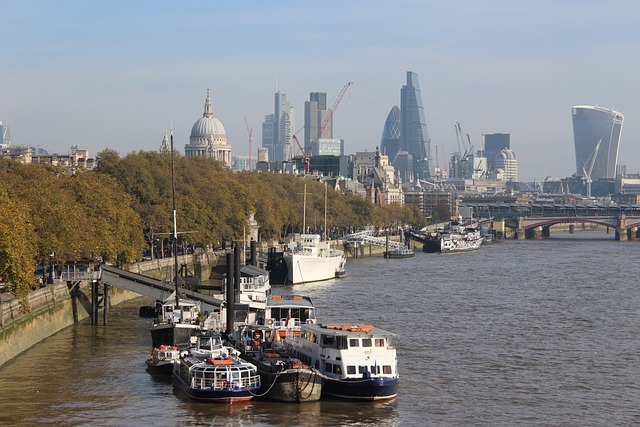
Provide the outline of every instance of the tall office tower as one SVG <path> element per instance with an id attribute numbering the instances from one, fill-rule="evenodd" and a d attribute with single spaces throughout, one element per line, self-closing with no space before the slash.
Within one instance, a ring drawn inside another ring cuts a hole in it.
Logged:
<path id="1" fill-rule="evenodd" d="M 621 132 L 624 118 L 618 111 L 597 106 L 573 106 L 572 115 L 576 160 L 576 175 L 586 177 L 585 172 L 593 181 L 603 178 L 615 178 L 616 169 Z"/>
<path id="2" fill-rule="evenodd" d="M 484 143 L 484 155 L 487 160 L 487 172 L 492 172 L 495 168 L 495 163 L 496 155 L 504 149 L 510 149 L 510 134 L 498 133 L 494 133 L 492 134 L 487 134 L 483 135 Z"/>
<path id="3" fill-rule="evenodd" d="M 0 148 L 8 148 L 11 143 L 10 126 L 8 125 L 4 125 L 1 120 L 0 123 Z"/>
<path id="4" fill-rule="evenodd" d="M 305 102 L 305 122 L 304 145 L 305 152 L 308 152 L 309 148 L 313 143 L 316 136 L 320 139 L 333 139 L 332 124 L 332 117 L 330 117 L 330 112 L 327 108 L 327 95 L 323 92 L 312 92 L 308 101 Z M 316 144 L 313 148 L 311 155 L 318 155 L 317 140 Z M 319 136 L 318 133 L 328 116 L 327 125 Z"/>
<path id="5" fill-rule="evenodd" d="M 413 155 L 413 171 L 416 179 L 426 179 L 432 177 L 434 173 L 431 157 L 430 142 L 428 135 L 421 94 L 417 74 L 408 70 L 407 75 L 407 83 L 401 88 L 400 124 L 401 122 L 400 150 L 406 151 Z"/>
<path id="6" fill-rule="evenodd" d="M 269 157 L 270 161 L 291 161 L 292 153 L 291 139 L 293 134 L 291 130 L 295 124 L 295 112 L 290 106 L 286 99 L 286 94 L 281 91 L 277 91 L 275 95 L 274 114 L 265 116 L 265 120 L 263 123 L 263 138 L 262 145 L 269 149 Z"/>
<path id="7" fill-rule="evenodd" d="M 274 137 L 274 114 L 270 114 L 265 116 L 264 122 L 262 124 L 262 147 L 270 151 L 273 145 Z"/>
<path id="8" fill-rule="evenodd" d="M 393 106 L 389 113 L 384 126 L 380 145 L 382 154 L 387 155 L 392 164 L 395 162 L 396 155 L 399 151 L 400 137 L 400 110 L 397 106 Z"/>

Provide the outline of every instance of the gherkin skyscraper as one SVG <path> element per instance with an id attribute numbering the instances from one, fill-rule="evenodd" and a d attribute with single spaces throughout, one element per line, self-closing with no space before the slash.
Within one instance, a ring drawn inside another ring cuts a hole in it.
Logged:
<path id="1" fill-rule="evenodd" d="M 413 168 L 414 176 L 418 179 L 427 179 L 433 176 L 433 167 L 431 157 L 431 153 L 430 140 L 428 136 L 426 122 L 419 83 L 417 74 L 411 71 L 407 71 L 407 83 L 401 88 L 400 125 L 400 150 L 406 151 L 413 156 Z"/>

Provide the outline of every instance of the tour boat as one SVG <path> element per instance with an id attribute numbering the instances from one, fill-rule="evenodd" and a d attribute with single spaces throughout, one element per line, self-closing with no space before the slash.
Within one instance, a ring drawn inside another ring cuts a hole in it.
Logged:
<path id="1" fill-rule="evenodd" d="M 322 395 L 336 398 L 369 401 L 391 399 L 397 396 L 399 380 L 396 351 L 392 341 L 395 334 L 369 325 L 337 325 L 303 324 L 300 337 L 285 337 L 285 346 L 301 361 L 319 371 L 324 376 Z"/>
<path id="2" fill-rule="evenodd" d="M 173 375 L 175 384 L 190 397 L 195 400 L 211 402 L 228 403 L 251 400 L 260 392 L 261 386 L 260 376 L 256 366 L 239 358 L 239 352 L 233 348 L 224 346 L 221 335 L 215 332 L 208 331 L 200 334 L 197 338 L 196 347 L 184 352 L 174 366 Z"/>

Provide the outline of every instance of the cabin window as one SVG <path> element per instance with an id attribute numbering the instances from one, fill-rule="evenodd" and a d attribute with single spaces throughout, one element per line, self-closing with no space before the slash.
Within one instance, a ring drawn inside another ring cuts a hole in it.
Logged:
<path id="1" fill-rule="evenodd" d="M 340 349 L 347 349 L 347 337 L 345 336 L 336 336 L 335 338 L 336 340 L 337 348 Z"/>
<path id="2" fill-rule="evenodd" d="M 300 317 L 300 309 L 296 308 L 292 308 L 290 317 L 292 318 L 299 319 Z"/>
<path id="3" fill-rule="evenodd" d="M 324 346 L 333 346 L 334 344 L 334 336 L 330 335 L 322 335 L 322 343 L 320 343 Z"/>
<path id="4" fill-rule="evenodd" d="M 392 369 L 390 365 L 384 365 L 383 368 L 383 373 L 388 375 L 392 374 Z"/>
<path id="5" fill-rule="evenodd" d="M 326 372 L 331 373 L 333 369 L 333 365 L 330 363 L 326 363 L 325 366 L 325 370 Z"/>
<path id="6" fill-rule="evenodd" d="M 372 340 L 369 338 L 365 338 L 363 339 L 362 340 L 362 346 L 365 347 L 372 347 Z"/>
<path id="7" fill-rule="evenodd" d="M 376 374 L 380 374 L 380 366 L 374 365 L 372 365 L 371 368 L 371 373 Z"/>
<path id="8" fill-rule="evenodd" d="M 379 339 L 375 339 L 375 347 L 383 347 L 385 346 L 385 342 L 384 338 L 377 338 Z"/>
<path id="9" fill-rule="evenodd" d="M 342 373 L 341 365 L 337 364 L 336 363 L 333 367 L 333 373 L 336 374 L 341 375 Z"/>
<path id="10" fill-rule="evenodd" d="M 359 347 L 359 339 L 355 338 L 351 338 L 350 340 L 349 338 L 349 346 L 352 347 Z"/>
<path id="11" fill-rule="evenodd" d="M 351 375 L 355 375 L 356 373 L 356 367 L 353 365 L 348 365 L 347 368 L 347 374 Z"/>
<path id="12" fill-rule="evenodd" d="M 367 372 L 368 372 L 368 370 L 367 366 L 360 365 L 359 367 L 358 365 L 358 372 L 359 374 L 363 374 Z"/>
<path id="13" fill-rule="evenodd" d="M 316 360 L 315 365 L 315 369 L 318 370 L 319 370 L 319 362 L 320 361 Z"/>

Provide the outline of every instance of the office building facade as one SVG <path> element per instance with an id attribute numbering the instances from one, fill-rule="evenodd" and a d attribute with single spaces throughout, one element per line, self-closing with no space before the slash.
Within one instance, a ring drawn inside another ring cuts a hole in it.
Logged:
<path id="1" fill-rule="evenodd" d="M 309 100 L 305 102 L 304 133 L 304 146 L 305 152 L 311 155 L 322 155 L 318 149 L 318 140 L 323 139 L 333 139 L 333 133 L 332 118 L 330 112 L 327 108 L 327 94 L 323 92 L 311 92 Z M 322 127 L 326 120 L 327 123 L 323 130 Z"/>
<path id="2" fill-rule="evenodd" d="M 615 178 L 616 169 L 620 139 L 624 118 L 622 114 L 614 110 L 596 106 L 573 106 L 572 111 L 572 116 L 576 161 L 576 175 L 586 178 L 585 174 L 590 175 L 591 180 L 594 181 L 605 178 Z"/>

